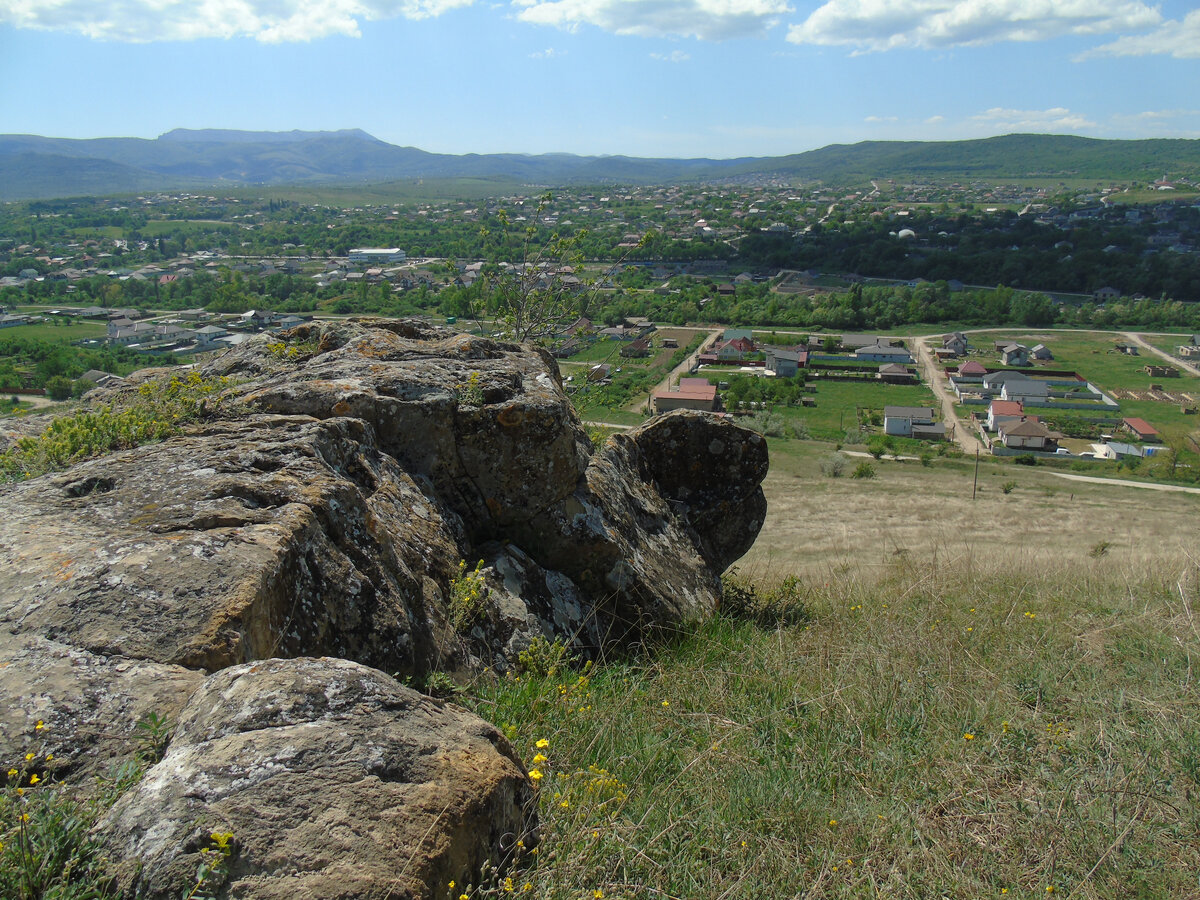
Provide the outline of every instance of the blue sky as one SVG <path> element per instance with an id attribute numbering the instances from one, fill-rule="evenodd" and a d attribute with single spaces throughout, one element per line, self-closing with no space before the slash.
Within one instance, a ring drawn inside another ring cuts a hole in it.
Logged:
<path id="1" fill-rule="evenodd" d="M 1137 0 L 752 0 L 61 0 L 0 0 L 0 131 L 65 137 L 154 136 L 176 127 L 266 130 L 361 128 L 388 142 L 440 152 L 557 152 L 726 158 L 777 155 L 869 139 L 947 140 L 1025 131 L 1119 138 L 1200 137 L 1200 11 L 1183 2 L 1146 3 Z"/>

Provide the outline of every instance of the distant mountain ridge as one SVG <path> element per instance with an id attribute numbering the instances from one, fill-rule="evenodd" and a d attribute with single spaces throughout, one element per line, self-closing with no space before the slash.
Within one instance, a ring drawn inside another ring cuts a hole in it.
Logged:
<path id="1" fill-rule="evenodd" d="M 659 183 L 767 176 L 846 184 L 873 178 L 929 177 L 971 179 L 1046 177 L 1101 179 L 1117 178 L 1200 177 L 1200 140 L 1170 139 L 1119 141 L 1056 135 L 1016 134 L 977 140 L 940 142 L 868 142 L 833 146 L 783 157 L 726 159 L 657 159 L 622 156 L 578 156 L 570 154 L 440 154 L 389 144 L 361 130 L 264 132 L 180 128 L 152 140 L 136 138 L 65 139 L 28 135 L 0 135 L 0 199 L 9 200 L 203 187 L 333 183 L 374 183 L 410 179 L 497 177 L 541 185 L 594 183 Z"/>

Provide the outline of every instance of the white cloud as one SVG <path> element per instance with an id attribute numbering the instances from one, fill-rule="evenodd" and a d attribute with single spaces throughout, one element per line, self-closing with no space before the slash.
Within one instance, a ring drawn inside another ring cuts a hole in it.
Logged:
<path id="1" fill-rule="evenodd" d="M 898 121 L 898 117 L 892 116 L 882 117 L 873 115 L 865 117 L 864 122 L 874 124 L 893 123 Z"/>
<path id="2" fill-rule="evenodd" d="M 116 0 L 102 4 L 89 0 L 0 0 L 0 23 L 28 29 L 66 31 L 96 39 L 137 42 L 249 37 L 267 43 L 306 41 L 333 35 L 360 36 L 360 22 L 400 17 L 417 20 L 437 16 L 449 10 L 473 4 L 473 0 Z"/>
<path id="3" fill-rule="evenodd" d="M 1162 20 L 1157 9 L 1137 0 L 910 0 L 902 5 L 891 0 L 828 0 L 800 24 L 790 26 L 787 39 L 796 44 L 845 45 L 864 51 L 880 51 L 898 48 L 931 48 L 980 45 L 1002 41 L 1042 41 L 1066 35 L 1098 35 L 1152 27 Z"/>
<path id="4" fill-rule="evenodd" d="M 792 11 L 786 0 L 513 0 L 515 6 L 520 7 L 518 18 L 528 23 L 573 29 L 585 24 L 617 34 L 650 37 L 692 37 L 705 40 L 715 40 L 762 35 L 779 23 L 782 16 Z"/>
<path id="5" fill-rule="evenodd" d="M 553 48 L 548 48 L 541 51 L 537 51 L 529 54 L 530 58 L 537 59 L 550 59 L 566 55 L 567 51 L 560 51 Z"/>
<path id="6" fill-rule="evenodd" d="M 677 50 L 669 54 L 651 53 L 650 57 L 655 60 L 673 63 L 681 63 L 690 59 L 690 54 Z"/>
<path id="7" fill-rule="evenodd" d="M 995 107 L 972 117 L 974 121 L 987 125 L 991 128 L 1015 131 L 1074 131 L 1096 128 L 1096 123 L 1087 119 L 1083 114 L 1073 113 L 1067 108 L 1053 108 L 1045 110 L 1020 110 Z"/>
<path id="8" fill-rule="evenodd" d="M 945 121 L 945 117 L 941 115 L 934 115 L 924 120 L 924 124 L 931 125 L 941 124 Z"/>
<path id="9" fill-rule="evenodd" d="M 1186 15 L 1182 22 L 1168 20 L 1149 33 L 1141 35 L 1128 35 L 1084 53 L 1077 59 L 1118 56 L 1168 55 L 1178 58 L 1200 58 L 1200 10 L 1194 10 Z"/>

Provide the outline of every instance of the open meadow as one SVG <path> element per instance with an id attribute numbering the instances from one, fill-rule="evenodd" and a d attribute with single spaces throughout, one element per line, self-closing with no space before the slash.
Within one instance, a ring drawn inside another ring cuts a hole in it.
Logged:
<path id="1" fill-rule="evenodd" d="M 465 701 L 503 729 L 538 772 L 543 841 L 511 878 L 469 888 L 469 896 L 501 896 L 510 888 L 539 897 L 820 898 L 1042 897 L 1111 898 L 1196 898 L 1200 891 L 1200 716 L 1195 667 L 1200 658 L 1200 540 L 1195 526 L 1200 495 L 1071 482 L 1042 470 L 982 463 L 976 500 L 971 499 L 974 460 L 874 461 L 875 479 L 823 478 L 819 465 L 832 446 L 773 441 L 767 524 L 729 583 L 722 615 L 642 654 L 575 669 L 534 666 L 523 674 L 475 684 Z"/>

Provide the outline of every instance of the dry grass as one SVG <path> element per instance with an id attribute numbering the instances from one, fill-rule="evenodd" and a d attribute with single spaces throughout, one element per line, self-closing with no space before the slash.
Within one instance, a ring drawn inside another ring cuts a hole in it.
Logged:
<path id="1" fill-rule="evenodd" d="M 773 584 L 791 570 L 801 576 L 784 591 L 794 608 L 776 620 L 727 613 L 636 659 L 610 661 L 583 674 L 512 678 L 481 685 L 470 703 L 507 731 L 528 761 L 544 739 L 540 801 L 544 838 L 537 855 L 525 854 L 512 874 L 514 887 L 541 898 L 984 897 L 1197 898 L 1200 891 L 1200 706 L 1196 694 L 1200 641 L 1200 562 L 1193 523 L 1200 497 L 1056 483 L 1045 472 L 1004 469 L 1019 485 L 1008 495 L 985 467 L 982 499 L 970 502 L 971 470 L 952 463 L 879 463 L 880 478 L 867 483 L 815 476 L 816 456 L 777 452 L 768 485 L 770 521 L 742 568 Z M 501 882 L 468 891 L 470 897 L 503 895 Z"/>
<path id="2" fill-rule="evenodd" d="M 869 481 L 822 478 L 818 463 L 833 450 L 818 444 L 790 441 L 771 443 L 771 469 L 764 487 L 769 501 L 767 520 L 754 547 L 739 565 L 754 577 L 822 572 L 831 566 L 850 565 L 865 572 L 883 572 L 900 555 L 938 560 L 951 568 L 969 568 L 994 560 L 1020 561 L 1052 571 L 1064 566 L 1088 568 L 1099 545 L 1105 545 L 1107 555 L 1135 567 L 1200 552 L 1200 496 L 1067 481 L 1047 470 L 980 461 L 977 499 L 971 500 L 975 461 L 968 459 L 936 459 L 930 467 L 884 459 L 874 464 L 878 477 Z M 1006 495 L 1000 487 L 1012 479 L 1018 486 Z"/>

